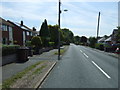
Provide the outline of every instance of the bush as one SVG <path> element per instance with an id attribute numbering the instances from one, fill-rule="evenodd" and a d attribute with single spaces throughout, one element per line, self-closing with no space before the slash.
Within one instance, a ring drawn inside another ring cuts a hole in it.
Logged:
<path id="1" fill-rule="evenodd" d="M 16 53 L 17 49 L 21 46 L 17 45 L 2 45 L 2 56 L 4 56 Z"/>
<path id="2" fill-rule="evenodd" d="M 49 46 L 52 47 L 54 46 L 55 42 L 49 42 Z"/>
<path id="3" fill-rule="evenodd" d="M 27 41 L 26 44 L 27 47 L 31 47 L 32 46 L 31 41 Z"/>
<path id="4" fill-rule="evenodd" d="M 42 42 L 40 37 L 38 36 L 34 36 L 31 41 L 31 44 L 35 46 L 37 48 L 41 48 L 42 46 Z"/>
<path id="5" fill-rule="evenodd" d="M 104 50 L 104 44 L 102 43 L 96 43 L 95 46 L 95 48 L 100 50 Z"/>

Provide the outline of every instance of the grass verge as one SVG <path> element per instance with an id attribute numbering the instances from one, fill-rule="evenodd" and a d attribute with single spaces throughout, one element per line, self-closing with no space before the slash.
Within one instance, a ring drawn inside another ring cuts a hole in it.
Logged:
<path id="1" fill-rule="evenodd" d="M 44 61 L 39 61 L 41 62 L 38 62 L 35 64 L 28 67 L 21 72 L 20 72 L 8 79 L 4 81 L 3 80 L 2 87 L 3 88 L 11 88 L 9 87 L 19 79 L 21 78 L 28 72 L 34 68 L 38 65 L 42 64 Z M 38 72 L 38 71 L 39 70 L 35 71 Z M 41 69 L 41 68 L 40 67 L 40 69 Z"/>
<path id="2" fill-rule="evenodd" d="M 62 49 L 60 49 L 60 55 L 63 55 L 66 51 L 68 47 L 69 46 L 66 46 Z M 53 54 L 58 55 L 58 51 L 54 51 L 56 52 Z"/>

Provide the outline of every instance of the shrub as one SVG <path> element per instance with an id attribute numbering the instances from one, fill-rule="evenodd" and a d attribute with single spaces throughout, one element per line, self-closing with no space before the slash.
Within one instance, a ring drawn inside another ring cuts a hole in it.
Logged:
<path id="1" fill-rule="evenodd" d="M 37 48 L 41 48 L 42 46 L 42 42 L 40 37 L 38 36 L 34 36 L 31 41 L 31 44 L 35 46 Z"/>
<path id="2" fill-rule="evenodd" d="M 4 56 L 16 53 L 17 49 L 21 46 L 17 45 L 2 45 L 2 56 Z"/>
<path id="3" fill-rule="evenodd" d="M 26 44 L 27 47 L 31 47 L 32 46 L 31 41 L 27 41 Z"/>
<path id="4" fill-rule="evenodd" d="M 102 43 L 96 43 L 95 46 L 95 48 L 100 50 L 104 50 L 104 44 Z"/>
<path id="5" fill-rule="evenodd" d="M 49 42 L 49 46 L 52 47 L 54 46 L 55 42 Z"/>

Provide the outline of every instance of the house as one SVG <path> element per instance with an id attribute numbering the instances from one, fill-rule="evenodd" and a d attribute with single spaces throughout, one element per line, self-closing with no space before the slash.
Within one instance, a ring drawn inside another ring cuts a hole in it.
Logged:
<path id="1" fill-rule="evenodd" d="M 118 31 L 118 29 L 113 29 L 112 38 L 111 39 L 113 44 L 116 44 L 117 42 L 117 38 L 116 38 Z"/>
<path id="2" fill-rule="evenodd" d="M 104 42 L 110 44 L 112 44 L 112 39 L 111 41 L 112 37 L 111 36 L 107 38 Z"/>
<path id="3" fill-rule="evenodd" d="M 9 21 L 7 22 L 11 23 L 13 26 L 14 24 L 13 31 L 14 44 L 17 44 L 22 46 L 23 45 L 24 47 L 26 42 L 31 40 L 33 36 L 37 36 L 37 33 L 35 28 L 33 26 L 33 29 L 31 29 L 23 24 L 23 21 L 20 22 L 22 23 L 17 23 Z"/>
<path id="4" fill-rule="evenodd" d="M 3 44 L 5 44 L 10 45 L 8 44 L 13 44 L 12 40 L 13 42 L 13 28 L 14 26 L 10 23 L 0 17 L 0 30 L 2 33 L 2 41 L 1 39 L 2 43 Z"/>
<path id="5" fill-rule="evenodd" d="M 25 45 L 26 42 L 31 40 L 33 36 L 37 36 L 37 33 L 35 28 L 33 26 L 33 29 L 31 29 L 23 24 L 23 21 L 20 22 L 22 23 L 14 23 L 10 21 L 7 22 L 11 23 L 13 26 L 14 24 L 13 31 L 14 44 L 22 45 L 26 46 Z"/>
<path id="6" fill-rule="evenodd" d="M 104 43 L 104 42 L 106 39 L 106 37 L 101 37 L 98 41 L 98 43 Z"/>
<path id="7" fill-rule="evenodd" d="M 33 36 L 37 36 L 38 34 L 38 33 L 35 28 L 34 26 L 32 29 L 31 29 L 23 24 L 23 21 L 20 22 L 22 23 L 18 23 L 7 20 L 9 21 L 7 21 L 1 18 L 0 18 L 2 22 L 0 24 L 1 29 L 2 33 L 2 44 L 7 44 L 7 45 L 11 44 L 15 44 L 23 46 L 25 46 L 26 42 L 31 40 Z"/>

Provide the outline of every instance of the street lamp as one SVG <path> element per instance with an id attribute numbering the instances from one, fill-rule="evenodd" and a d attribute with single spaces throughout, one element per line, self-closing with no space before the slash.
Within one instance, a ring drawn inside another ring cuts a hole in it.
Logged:
<path id="1" fill-rule="evenodd" d="M 59 0 L 59 4 L 58 13 L 58 60 L 60 60 L 60 14 L 62 13 L 61 10 L 60 5 L 61 7 L 61 0 Z M 65 10 L 65 12 L 69 10 L 65 9 L 64 12 Z"/>

